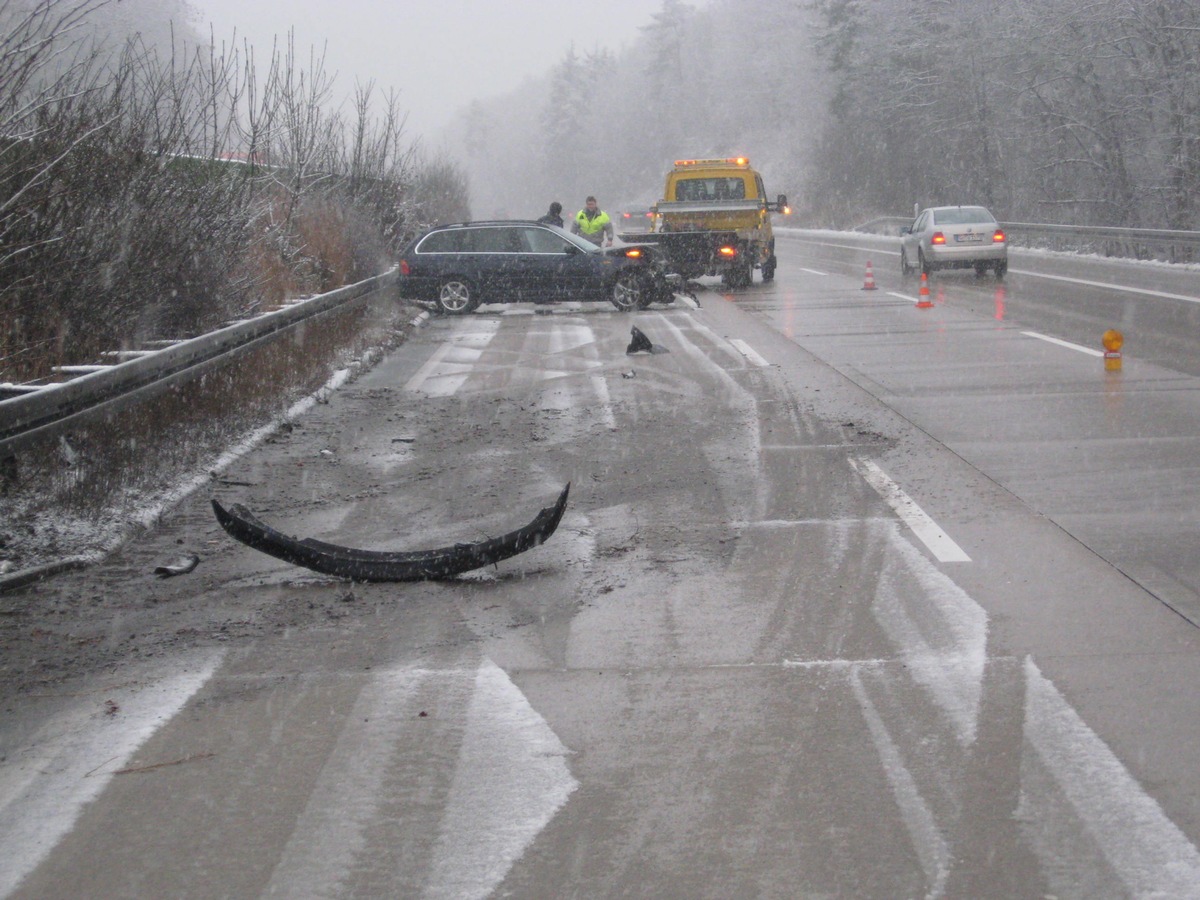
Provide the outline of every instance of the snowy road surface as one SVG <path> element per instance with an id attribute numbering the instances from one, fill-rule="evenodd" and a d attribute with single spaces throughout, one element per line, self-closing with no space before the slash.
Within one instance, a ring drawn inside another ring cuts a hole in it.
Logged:
<path id="1" fill-rule="evenodd" d="M 857 257 L 783 238 L 777 282 L 726 295 L 702 291 L 699 305 L 622 315 L 603 305 L 491 308 L 461 319 L 436 319 L 372 371 L 222 473 L 213 495 L 245 505 L 289 533 L 374 549 L 413 549 L 494 535 L 525 521 L 570 480 L 572 498 L 559 531 L 544 547 L 448 583 L 352 586 L 291 567 L 224 538 L 199 495 L 108 564 L 44 584 L 29 601 L 64 610 L 65 625 L 44 627 L 48 647 L 113 648 L 107 666 L 6 694 L 0 781 L 5 856 L 0 885 L 13 896 L 1081 897 L 1200 896 L 1199 633 L 1191 622 L 1192 560 L 1170 550 L 1196 509 L 1177 469 L 1196 456 L 1196 379 L 1158 359 L 1107 379 L 1096 358 L 1022 333 L 1082 340 L 1030 316 L 1041 287 L 1010 277 L 997 319 L 997 284 L 947 276 L 932 310 L 915 310 L 902 283 L 875 267 L 881 291 L 862 292 Z M 183 544 L 204 556 L 194 574 L 160 583 L 145 574 Z M 633 322 L 668 353 L 625 355 Z"/>

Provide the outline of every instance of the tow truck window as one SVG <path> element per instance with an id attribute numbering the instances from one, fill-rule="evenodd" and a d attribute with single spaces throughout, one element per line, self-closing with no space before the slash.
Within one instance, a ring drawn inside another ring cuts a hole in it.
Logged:
<path id="1" fill-rule="evenodd" d="M 740 178 L 699 178 L 677 180 L 675 190 L 675 200 L 680 201 L 695 201 L 736 200 L 745 199 L 745 182 Z"/>

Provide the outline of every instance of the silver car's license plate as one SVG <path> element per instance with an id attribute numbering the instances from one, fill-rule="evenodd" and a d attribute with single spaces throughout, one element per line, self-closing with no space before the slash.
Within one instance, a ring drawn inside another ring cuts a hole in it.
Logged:
<path id="1" fill-rule="evenodd" d="M 982 234 L 964 234 L 956 235 L 955 238 L 957 242 L 962 242 L 977 243 L 982 241 Z"/>

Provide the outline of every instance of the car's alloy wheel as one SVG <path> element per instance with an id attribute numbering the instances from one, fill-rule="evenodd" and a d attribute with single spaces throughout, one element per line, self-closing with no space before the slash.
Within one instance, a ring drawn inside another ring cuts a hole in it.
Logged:
<path id="1" fill-rule="evenodd" d="M 626 270 L 618 275 L 611 292 L 611 301 L 618 310 L 624 312 L 630 312 L 642 306 L 644 288 L 641 277 L 637 272 Z"/>
<path id="2" fill-rule="evenodd" d="M 443 280 L 439 285 L 438 300 L 438 306 L 445 314 L 456 315 L 464 314 L 471 311 L 478 305 L 470 283 L 463 279 L 455 277 Z"/>
<path id="3" fill-rule="evenodd" d="M 928 276 L 932 275 L 933 270 L 932 267 L 924 256 L 922 251 L 918 250 L 918 266 L 922 274 Z"/>

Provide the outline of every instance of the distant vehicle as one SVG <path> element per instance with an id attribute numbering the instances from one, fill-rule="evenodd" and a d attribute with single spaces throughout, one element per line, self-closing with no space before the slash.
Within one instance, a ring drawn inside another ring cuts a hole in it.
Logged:
<path id="1" fill-rule="evenodd" d="M 733 289 L 751 284 L 754 269 L 760 269 L 763 282 L 772 281 L 776 267 L 775 244 L 770 213 L 789 213 L 786 195 L 778 195 L 774 201 L 768 200 L 762 177 L 744 156 L 731 158 L 676 160 L 666 177 L 663 196 L 652 209 L 655 226 L 653 232 L 633 239 L 658 244 L 666 251 L 676 272 L 686 279 L 707 275 L 719 275 L 724 283 Z"/>
<path id="2" fill-rule="evenodd" d="M 651 245 L 632 244 L 603 249 L 559 227 L 530 221 L 502 220 L 436 226 L 415 239 L 402 252 L 399 265 L 399 296 L 436 305 L 441 312 L 452 315 L 469 313 L 481 304 L 523 301 L 550 302 L 569 299 L 610 301 L 621 312 L 645 307 L 654 302 L 673 302 L 673 285 L 679 278 L 668 276 L 664 254 Z"/>
<path id="3" fill-rule="evenodd" d="M 991 269 L 997 278 L 1003 278 L 1007 270 L 1007 238 L 994 216 L 983 206 L 949 206 L 928 208 L 921 211 L 912 224 L 901 229 L 901 273 L 906 276 L 918 270 L 927 275 L 937 269 L 974 268 L 977 276 L 981 276 Z"/>
<path id="4" fill-rule="evenodd" d="M 617 218 L 616 227 L 620 230 L 628 232 L 651 232 L 654 227 L 654 211 L 648 206 L 631 206 L 622 209 Z"/>

